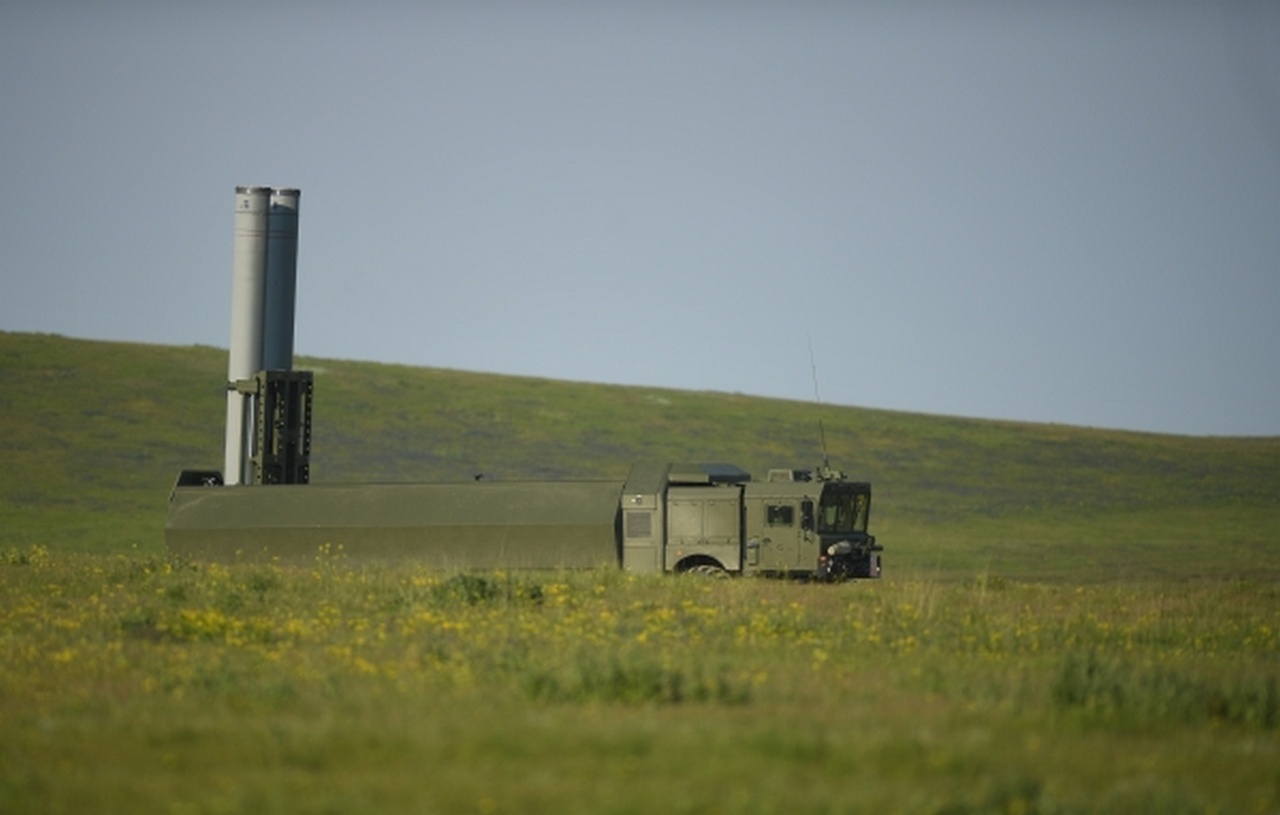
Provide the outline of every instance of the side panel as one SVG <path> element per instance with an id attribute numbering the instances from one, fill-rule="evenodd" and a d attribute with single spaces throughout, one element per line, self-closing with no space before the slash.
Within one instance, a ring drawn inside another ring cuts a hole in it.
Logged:
<path id="1" fill-rule="evenodd" d="M 713 558 L 730 571 L 739 571 L 742 567 L 741 509 L 741 487 L 727 487 L 669 487 L 667 494 L 667 542 L 665 564 L 666 570 L 673 570 L 683 559 L 693 556 L 704 556 Z"/>
<path id="2" fill-rule="evenodd" d="M 323 550 L 358 559 L 411 559 L 438 568 L 586 568 L 619 564 L 619 498 L 621 482 L 482 482 L 459 484 L 386 485 L 289 485 L 246 487 L 177 487 L 171 496 L 165 539 L 170 551 L 208 559 L 314 558 Z"/>

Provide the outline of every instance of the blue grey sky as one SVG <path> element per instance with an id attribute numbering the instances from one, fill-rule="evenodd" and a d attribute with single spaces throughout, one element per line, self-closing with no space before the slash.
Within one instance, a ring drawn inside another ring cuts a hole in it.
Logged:
<path id="1" fill-rule="evenodd" d="M 169 344 L 228 345 L 234 186 L 248 184 L 302 188 L 296 349 L 301 354 L 612 383 L 814 399 L 809 341 L 822 402 L 908 411 L 1189 434 L 1280 436 L 1280 3 L 436 2 L 432 3 L 8 2 L 0 5 L 0 329 Z"/>

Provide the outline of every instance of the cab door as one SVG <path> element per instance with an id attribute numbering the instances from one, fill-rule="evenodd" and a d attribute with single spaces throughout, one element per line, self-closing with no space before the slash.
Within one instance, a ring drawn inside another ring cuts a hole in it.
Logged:
<path id="1" fill-rule="evenodd" d="M 746 567 L 748 571 L 782 572 L 814 570 L 817 559 L 817 545 L 814 533 L 814 512 L 812 500 L 801 496 L 750 496 L 747 500 L 746 514 L 747 520 Z"/>

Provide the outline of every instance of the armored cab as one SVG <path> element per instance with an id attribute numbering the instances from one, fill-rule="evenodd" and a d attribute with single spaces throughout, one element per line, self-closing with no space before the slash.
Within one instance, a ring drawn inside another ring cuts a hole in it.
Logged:
<path id="1" fill-rule="evenodd" d="M 871 492 L 869 483 L 847 481 L 843 474 L 829 470 L 771 470 L 767 481 L 754 481 L 749 473 L 724 463 L 635 468 L 622 493 L 622 547 L 625 568 L 638 572 L 688 572 L 785 575 L 837 579 L 880 576 L 880 548 L 867 530 Z"/>

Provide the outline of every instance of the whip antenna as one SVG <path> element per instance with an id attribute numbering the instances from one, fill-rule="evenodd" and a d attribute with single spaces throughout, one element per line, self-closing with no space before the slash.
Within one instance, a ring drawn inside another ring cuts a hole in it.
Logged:
<path id="1" fill-rule="evenodd" d="M 822 413 L 822 403 L 819 392 L 818 378 L 811 334 L 807 334 L 808 346 L 815 400 L 817 406 L 819 410 L 818 422 L 823 461 L 824 474 L 830 470 L 828 453 L 825 435 L 825 430 Z"/>

